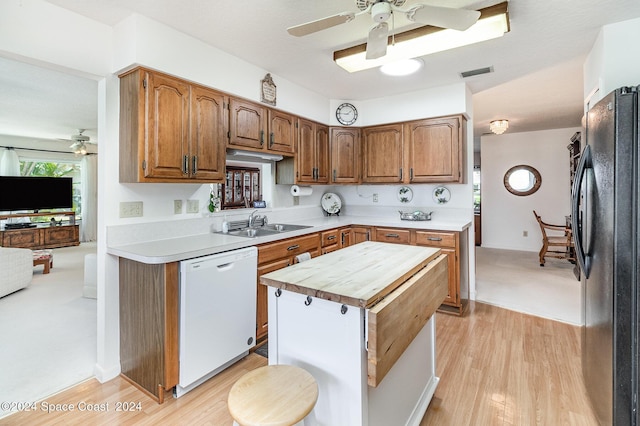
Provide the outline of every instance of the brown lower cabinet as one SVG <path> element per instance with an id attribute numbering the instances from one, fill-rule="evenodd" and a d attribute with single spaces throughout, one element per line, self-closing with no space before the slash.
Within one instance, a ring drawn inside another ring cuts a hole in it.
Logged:
<path id="1" fill-rule="evenodd" d="M 170 392 L 178 383 L 179 377 L 179 264 L 175 262 L 164 264 L 146 264 L 123 258 L 119 258 L 120 348 L 121 375 L 162 404 L 166 392 Z"/>
<path id="2" fill-rule="evenodd" d="M 258 245 L 257 304 L 256 321 L 257 319 L 256 340 L 259 343 L 268 336 L 268 300 L 267 293 L 268 287 L 260 284 L 260 279 L 261 275 L 286 267 L 295 263 L 296 256 L 306 252 L 310 253 L 311 257 L 315 257 L 319 255 L 321 251 L 321 240 L 319 232 L 266 244 Z"/>

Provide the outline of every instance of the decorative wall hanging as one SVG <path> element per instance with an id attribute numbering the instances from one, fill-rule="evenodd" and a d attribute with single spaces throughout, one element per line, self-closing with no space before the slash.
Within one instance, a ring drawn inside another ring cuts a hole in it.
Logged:
<path id="1" fill-rule="evenodd" d="M 270 74 L 271 73 L 267 73 L 264 78 L 261 82 L 261 101 L 265 103 L 269 104 L 276 107 L 276 87 Z"/>

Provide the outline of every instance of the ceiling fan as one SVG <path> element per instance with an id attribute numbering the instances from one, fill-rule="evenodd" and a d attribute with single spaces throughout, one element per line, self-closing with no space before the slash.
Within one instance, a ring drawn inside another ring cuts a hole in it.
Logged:
<path id="1" fill-rule="evenodd" d="M 78 134 L 70 136 L 72 138 L 67 140 L 74 142 L 68 147 L 77 155 L 87 155 L 87 150 L 86 143 L 90 141 L 90 137 L 83 134 L 87 129 L 78 129 Z M 65 140 L 67 139 L 62 139 Z"/>
<path id="2" fill-rule="evenodd" d="M 404 14 L 409 21 L 455 30 L 464 31 L 475 23 L 481 15 L 479 11 L 459 9 L 418 4 L 406 9 L 400 9 L 407 0 L 354 0 L 360 12 L 344 12 L 303 24 L 287 28 L 288 33 L 294 36 L 303 36 L 352 21 L 357 17 L 366 14 L 370 14 L 375 24 L 369 31 L 366 49 L 366 59 L 375 59 L 385 56 L 388 42 L 389 28 L 387 21 L 392 18 L 394 13 Z"/>

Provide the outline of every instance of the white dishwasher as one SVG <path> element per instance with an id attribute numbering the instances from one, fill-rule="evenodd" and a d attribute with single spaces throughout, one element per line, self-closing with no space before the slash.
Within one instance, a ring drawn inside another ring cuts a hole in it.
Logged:
<path id="1" fill-rule="evenodd" d="M 179 383 L 176 387 L 175 394 L 177 398 L 212 377 L 246 355 L 255 344 L 256 318 L 257 248 L 250 247 L 232 251 L 188 260 L 180 262 L 180 290 Z"/>

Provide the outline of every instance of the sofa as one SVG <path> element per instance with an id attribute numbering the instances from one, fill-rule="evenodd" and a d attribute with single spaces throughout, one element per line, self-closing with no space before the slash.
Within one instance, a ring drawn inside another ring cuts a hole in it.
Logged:
<path id="1" fill-rule="evenodd" d="M 28 249 L 16 248 L 10 248 L 0 247 L 0 298 L 21 289 L 25 288 L 31 284 L 33 273 L 33 258 L 32 251 Z"/>

